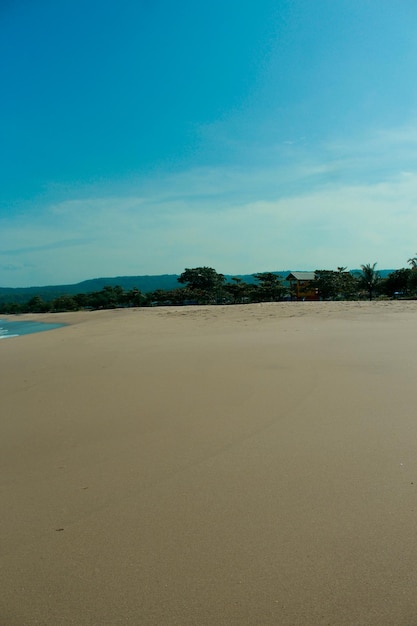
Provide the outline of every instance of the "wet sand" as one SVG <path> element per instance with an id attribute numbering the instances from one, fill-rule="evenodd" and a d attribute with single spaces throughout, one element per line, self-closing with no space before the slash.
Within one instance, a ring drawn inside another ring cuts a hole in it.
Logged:
<path id="1" fill-rule="evenodd" d="M 376 303 L 288 303 L 239 306 L 139 309 L 31 316 L 27 318 L 69 323 L 62 329 L 0 341 L 0 458 L 1 512 L 0 626 L 141 625 L 415 626 L 417 622 L 417 302 L 380 302 Z"/>

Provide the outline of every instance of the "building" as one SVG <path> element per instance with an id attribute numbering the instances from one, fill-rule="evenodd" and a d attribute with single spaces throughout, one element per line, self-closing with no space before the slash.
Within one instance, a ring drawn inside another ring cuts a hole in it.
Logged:
<path id="1" fill-rule="evenodd" d="M 315 284 L 315 272 L 292 272 L 285 278 L 290 284 L 291 300 L 302 301 L 315 301 L 319 300 L 318 290 Z"/>

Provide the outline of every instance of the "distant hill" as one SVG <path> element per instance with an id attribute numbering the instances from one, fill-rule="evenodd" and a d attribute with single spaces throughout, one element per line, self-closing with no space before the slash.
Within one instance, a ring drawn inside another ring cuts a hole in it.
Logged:
<path id="1" fill-rule="evenodd" d="M 0 304 L 9 302 L 24 303 L 31 299 L 34 296 L 40 296 L 43 300 L 47 302 L 64 295 L 70 295 L 100 291 L 106 286 L 120 286 L 125 291 L 136 288 L 143 293 L 148 293 L 158 289 L 165 290 L 169 290 L 177 288 L 182 286 L 178 282 L 179 275 L 175 274 L 126 276 L 96 278 L 83 281 L 79 283 L 66 285 L 42 286 L 22 288 L 6 288 L 0 287 Z M 227 282 L 231 282 L 232 276 L 240 278 L 247 283 L 252 284 L 256 282 L 253 274 L 233 275 L 225 275 Z M 275 271 L 274 273 L 284 278 L 293 270 L 287 270 L 285 271 Z M 383 279 L 390 274 L 393 270 L 378 270 Z M 359 270 L 351 270 L 351 273 L 361 272 Z"/>
<path id="2" fill-rule="evenodd" d="M 168 290 L 176 288 L 180 286 L 177 280 L 180 275 L 166 275 L 146 276 L 130 276 L 108 277 L 96 278 L 83 281 L 79 283 L 66 285 L 42 286 L 22 288 L 4 288 L 0 287 L 0 303 L 9 302 L 23 303 L 28 301 L 34 296 L 39 296 L 45 301 L 49 301 L 54 299 L 63 295 L 73 295 L 81 293 L 88 293 L 100 291 L 106 286 L 121 286 L 125 291 L 136 288 L 145 293 L 151 292 L 159 289 Z"/>
<path id="3" fill-rule="evenodd" d="M 147 293 L 152 292 L 158 289 L 167 290 L 178 288 L 182 286 L 178 281 L 179 274 L 165 274 L 163 275 L 124 276 L 96 278 L 83 281 L 79 283 L 66 285 L 42 286 L 22 288 L 4 288 L 0 287 L 0 303 L 10 302 L 25 303 L 34 296 L 39 296 L 46 302 L 54 299 L 63 295 L 73 295 L 81 293 L 89 293 L 102 290 L 106 286 L 120 286 L 125 291 L 136 288 L 143 293 Z M 253 275 L 233 275 L 250 284 L 256 282 Z M 232 275 L 225 275 L 226 281 L 231 282 Z M 275 272 L 285 277 L 289 272 Z"/>

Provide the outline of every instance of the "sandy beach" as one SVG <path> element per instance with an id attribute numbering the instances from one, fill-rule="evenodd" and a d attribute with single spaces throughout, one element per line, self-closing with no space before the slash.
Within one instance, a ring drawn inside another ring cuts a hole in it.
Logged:
<path id="1" fill-rule="evenodd" d="M 0 454 L 1 512 L 0 626 L 112 626 L 120 625 L 239 626 L 417 626 L 417 302 L 303 303 L 228 306 L 136 309 L 30 316 L 26 318 L 68 323 L 61 329 L 0 341 Z"/>

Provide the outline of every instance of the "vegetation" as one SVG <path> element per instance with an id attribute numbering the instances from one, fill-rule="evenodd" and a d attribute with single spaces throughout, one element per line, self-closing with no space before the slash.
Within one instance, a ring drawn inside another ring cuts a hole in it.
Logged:
<path id="1" fill-rule="evenodd" d="M 57 288 L 40 288 L 37 293 L 35 288 L 26 289 L 26 300 L 22 294 L 23 290 L 9 290 L 9 298 L 7 300 L 6 289 L 0 290 L 0 314 L 38 313 L 148 306 L 196 304 L 242 304 L 252 302 L 274 302 L 291 299 L 289 287 L 282 274 L 275 272 L 266 272 L 245 276 L 226 276 L 209 267 L 186 268 L 180 276 L 175 276 L 175 283 L 172 275 L 164 275 L 160 284 L 167 285 L 167 289 L 159 287 L 147 291 L 141 290 L 132 284 L 133 277 L 120 277 L 121 284 L 114 283 L 117 279 L 109 279 L 109 284 L 101 284 L 106 279 L 98 279 L 81 283 L 83 288 L 87 285 L 101 285 L 100 289 L 75 293 L 61 292 L 56 293 Z M 321 300 L 353 300 L 378 297 L 391 298 L 417 298 L 417 256 L 408 260 L 409 267 L 394 270 L 383 276 L 376 269 L 376 263 L 361 265 L 361 271 L 347 271 L 346 267 L 340 266 L 335 270 L 316 270 L 314 285 Z M 149 285 L 151 277 L 141 277 L 148 280 Z"/>
<path id="2" fill-rule="evenodd" d="M 254 276 L 258 283 L 253 290 L 253 300 L 258 301 L 277 301 L 282 300 L 289 295 L 289 291 L 288 287 L 284 286 L 281 279 L 277 274 L 270 272 L 256 273 Z"/>
<path id="3" fill-rule="evenodd" d="M 380 276 L 378 272 L 375 268 L 376 266 L 375 262 L 372 266 L 369 264 L 361 265 L 362 273 L 359 277 L 359 285 L 363 287 L 367 292 L 369 296 L 369 300 L 372 300 L 375 291 L 377 287 L 380 280 Z"/>
<path id="4" fill-rule="evenodd" d="M 207 267 L 198 267 L 193 269 L 186 268 L 184 272 L 178 277 L 178 282 L 186 285 L 186 290 L 192 300 L 205 303 L 216 303 L 221 302 L 225 280 L 224 274 L 218 274 L 213 268 Z"/>
<path id="5" fill-rule="evenodd" d="M 239 277 L 232 277 L 231 283 L 226 284 L 224 288 L 228 298 L 232 304 L 241 304 L 249 300 L 249 294 L 250 286 Z"/>
<path id="6" fill-rule="evenodd" d="M 358 282 L 356 277 L 345 269 L 348 268 L 340 266 L 337 271 L 325 270 L 316 270 L 316 275 L 315 285 L 322 300 L 352 300 L 357 298 L 358 290 Z"/>

